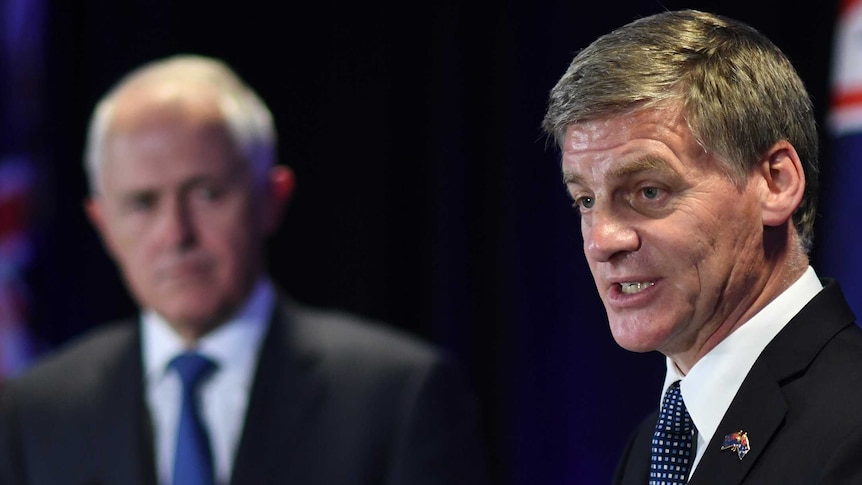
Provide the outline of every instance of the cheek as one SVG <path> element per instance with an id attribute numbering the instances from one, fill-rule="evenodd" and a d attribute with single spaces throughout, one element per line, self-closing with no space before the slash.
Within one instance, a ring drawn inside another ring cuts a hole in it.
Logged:
<path id="1" fill-rule="evenodd" d="M 201 232 L 202 245 L 206 251 L 218 256 L 226 266 L 232 267 L 231 271 L 235 271 L 235 268 L 247 265 L 255 253 L 260 249 L 255 242 L 259 239 L 259 230 L 256 225 L 251 223 L 234 218 L 230 218 L 216 223 L 212 223 L 202 227 Z"/>
<path id="2" fill-rule="evenodd" d="M 149 246 L 149 239 L 146 233 L 138 226 L 133 224 L 128 220 L 119 219 L 114 221 L 110 226 L 110 230 L 106 237 L 106 243 L 111 254 L 122 266 L 137 266 L 145 264 L 149 253 L 146 248 Z"/>
<path id="3" fill-rule="evenodd" d="M 762 229 L 762 222 L 757 209 L 749 207 L 740 207 L 739 210 L 729 211 L 717 219 L 712 221 L 709 228 L 705 229 L 712 237 L 711 244 L 718 257 L 728 262 L 740 261 L 747 256 L 761 251 L 756 247 L 761 239 Z"/>
<path id="4" fill-rule="evenodd" d="M 762 248 L 758 247 L 760 239 L 758 221 L 743 211 L 735 211 L 718 220 L 713 220 L 697 229 L 699 235 L 690 252 L 699 284 L 699 299 L 710 302 L 706 306 L 713 306 L 715 300 L 725 298 L 728 288 L 734 286 L 731 281 L 755 269 L 758 255 L 762 254 Z"/>

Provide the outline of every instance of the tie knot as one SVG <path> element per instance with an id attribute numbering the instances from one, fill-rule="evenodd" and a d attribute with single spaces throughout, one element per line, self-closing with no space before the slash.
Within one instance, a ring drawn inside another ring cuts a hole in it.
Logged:
<path id="1" fill-rule="evenodd" d="M 682 381 L 677 380 L 672 383 L 668 388 L 666 394 L 666 399 L 669 399 L 674 402 L 681 402 L 682 400 L 681 392 L 680 387 L 680 382 Z"/>
<path id="2" fill-rule="evenodd" d="M 177 356 L 170 362 L 169 366 L 177 371 L 185 388 L 190 389 L 195 388 L 205 376 L 215 369 L 216 365 L 209 359 L 195 352 L 187 352 Z"/>

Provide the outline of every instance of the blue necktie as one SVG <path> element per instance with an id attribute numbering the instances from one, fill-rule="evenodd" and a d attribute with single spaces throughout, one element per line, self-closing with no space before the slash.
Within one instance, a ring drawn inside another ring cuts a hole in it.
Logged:
<path id="1" fill-rule="evenodd" d="M 178 373 L 182 382 L 182 402 L 177 436 L 173 480 L 173 485 L 211 485 L 215 484 L 213 461 L 207 432 L 202 422 L 199 411 L 199 403 L 197 397 L 199 385 L 210 372 L 215 369 L 215 363 L 197 353 L 184 353 L 173 359 L 170 364 Z"/>
<path id="2" fill-rule="evenodd" d="M 676 381 L 668 387 L 664 397 L 652 442 L 651 452 L 650 485 L 673 485 L 686 484 L 694 455 L 693 438 L 694 427 L 692 421 L 683 401 L 680 391 L 680 381 Z"/>

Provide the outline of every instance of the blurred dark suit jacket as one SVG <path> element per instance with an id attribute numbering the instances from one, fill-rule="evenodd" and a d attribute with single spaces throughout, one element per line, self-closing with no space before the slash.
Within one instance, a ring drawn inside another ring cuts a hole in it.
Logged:
<path id="1" fill-rule="evenodd" d="M 485 484 L 487 479 L 476 402 L 459 369 L 452 362 L 421 342 L 346 314 L 304 308 L 292 302 L 283 302 L 264 340 L 231 483 L 237 485 L 291 484 L 314 485 L 356 485 Z M 80 342 L 41 361 L 21 377 L 6 384 L 0 394 L 0 485 L 151 484 L 156 483 L 151 430 L 144 394 L 140 337 L 137 322 L 131 321 L 97 330 Z"/>
<path id="2" fill-rule="evenodd" d="M 763 351 L 745 379 L 710 442 L 688 485 L 782 484 L 791 485 L 862 484 L 862 332 L 837 283 L 832 280 L 824 280 L 824 289 L 797 314 Z M 614 481 L 618 485 L 644 485 L 648 483 L 650 460 L 650 445 L 657 417 L 657 411 L 641 424 L 626 448 Z M 741 460 L 732 449 L 721 450 L 724 436 L 740 430 L 747 431 L 751 449 Z"/>

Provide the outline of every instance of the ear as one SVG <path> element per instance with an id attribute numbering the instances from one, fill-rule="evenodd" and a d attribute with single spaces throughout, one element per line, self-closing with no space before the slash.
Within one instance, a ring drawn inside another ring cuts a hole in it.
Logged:
<path id="1" fill-rule="evenodd" d="M 270 170 L 267 181 L 268 189 L 264 211 L 263 227 L 265 234 L 270 235 L 275 231 L 280 223 L 285 209 L 294 191 L 296 183 L 294 172 L 289 167 L 282 165 L 275 165 Z"/>
<path id="2" fill-rule="evenodd" d="M 89 196 L 84 203 L 84 209 L 88 219 L 100 234 L 102 233 L 104 226 L 104 218 L 103 209 L 98 199 Z"/>
<path id="3" fill-rule="evenodd" d="M 760 164 L 760 173 L 763 178 L 763 191 L 761 197 L 762 219 L 764 226 L 779 226 L 791 219 L 793 213 L 802 201 L 805 185 L 805 179 L 801 161 L 794 147 L 788 141 L 780 141 L 773 145 L 767 152 Z"/>
<path id="4" fill-rule="evenodd" d="M 110 238 L 107 230 L 107 226 L 105 221 L 104 206 L 99 198 L 91 196 L 86 199 L 84 203 L 84 209 L 87 217 L 96 230 L 109 253 L 113 254 L 110 242 Z"/>

